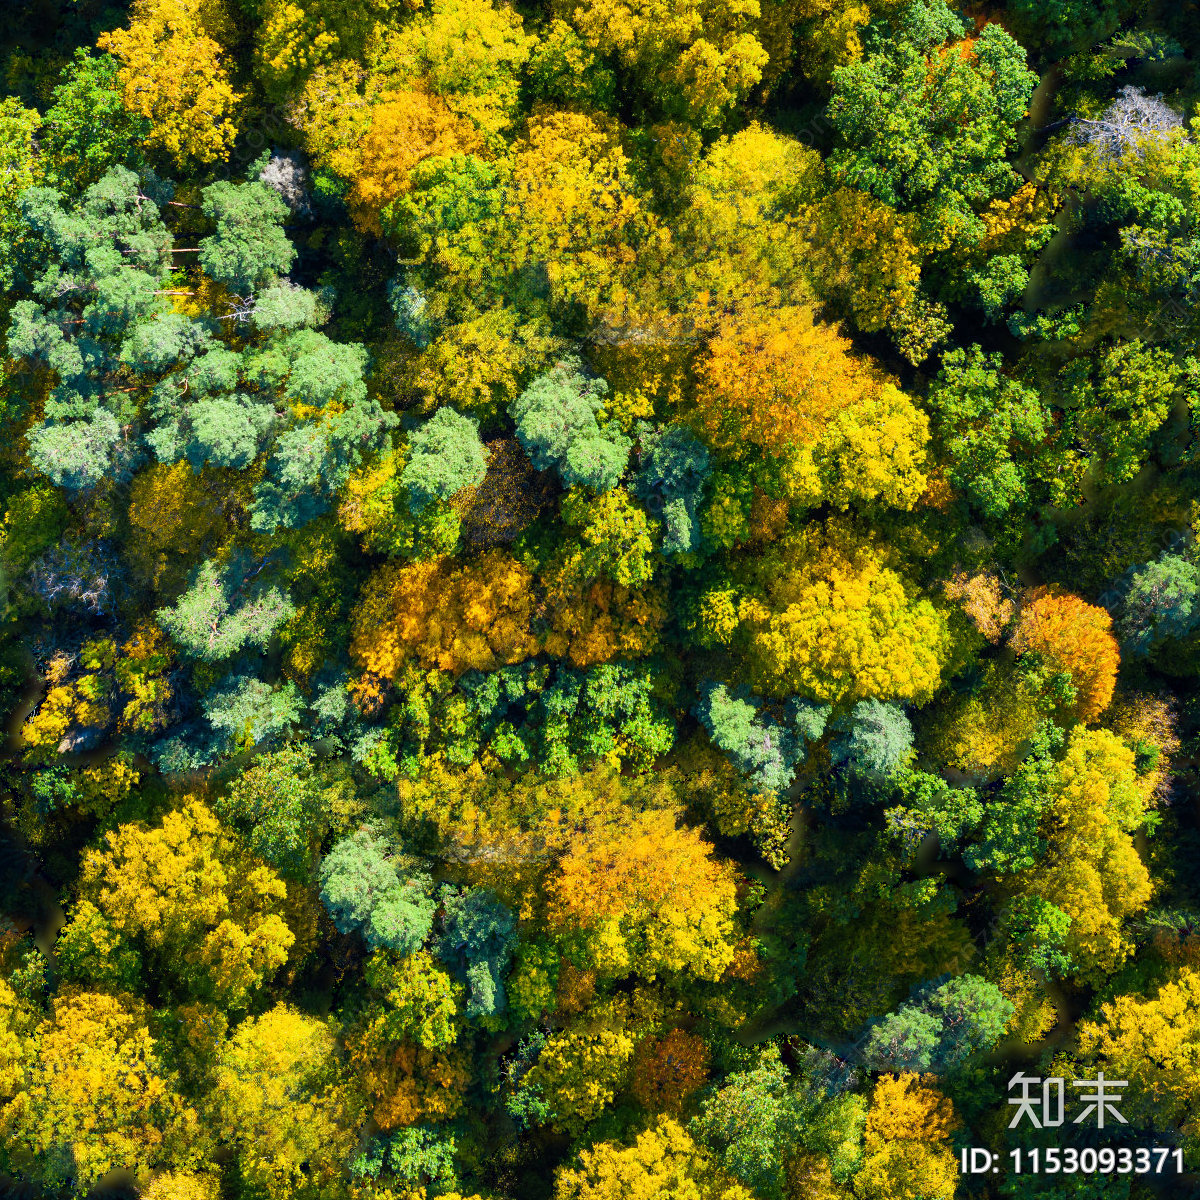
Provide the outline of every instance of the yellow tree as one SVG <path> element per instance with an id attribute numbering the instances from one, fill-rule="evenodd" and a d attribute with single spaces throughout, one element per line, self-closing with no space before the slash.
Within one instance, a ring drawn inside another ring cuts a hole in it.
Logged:
<path id="1" fill-rule="evenodd" d="M 518 663 L 535 653 L 538 647 L 529 627 L 533 612 L 532 575 L 514 559 L 501 551 L 492 551 L 457 570 L 451 560 L 384 566 L 368 581 L 353 619 L 352 656 L 371 674 L 385 679 L 396 679 L 406 661 L 415 658 L 425 667 L 460 673 L 471 668 L 485 670 Z"/>
<path id="2" fill-rule="evenodd" d="M 24 1086 L 0 1112 L 0 1127 L 9 1153 L 22 1169 L 40 1178 L 52 1189 L 70 1183 L 82 1194 L 112 1169 L 144 1173 L 160 1167 L 191 1167 L 205 1156 L 204 1136 L 193 1111 L 177 1093 L 146 1025 L 144 1006 L 129 997 L 121 998 L 101 993 L 66 993 L 57 996 L 50 1015 L 38 1026 L 28 1044 Z"/>
<path id="3" fill-rule="evenodd" d="M 824 536 L 803 536 L 789 540 L 755 566 L 756 589 L 738 603 L 735 641 L 744 644 L 755 689 L 781 697 L 802 693 L 824 702 L 839 703 L 871 698 L 921 702 L 930 699 L 940 685 L 942 666 L 950 657 L 953 642 L 945 618 L 900 573 L 894 556 L 882 547 L 858 539 L 848 531 L 831 527 Z"/>
<path id="4" fill-rule="evenodd" d="M 169 972 L 203 995 L 210 996 L 228 1007 L 244 1007 L 250 995 L 285 961 L 295 938 L 280 915 L 287 887 L 271 868 L 249 855 L 222 828 L 211 810 L 195 799 L 151 829 L 141 824 L 125 824 L 105 836 L 105 848 L 84 853 L 79 894 L 92 901 L 120 933 L 140 938 L 147 948 L 161 956 Z"/>
<path id="5" fill-rule="evenodd" d="M 634 1040 L 626 1032 L 602 1029 L 594 1032 L 564 1031 L 553 1035 L 542 1050 L 536 1062 L 523 1079 L 522 1086 L 539 1091 L 548 1107 L 554 1125 L 579 1136 L 589 1123 L 600 1115 L 624 1084 L 634 1047 Z"/>
<path id="6" fill-rule="evenodd" d="M 1078 1043 L 1083 1054 L 1102 1061 L 1107 1077 L 1129 1080 L 1129 1088 L 1122 1100 L 1122 1113 L 1136 1124 L 1163 1131 L 1179 1124 L 1193 1142 L 1200 1134 L 1200 973 L 1188 966 L 1158 988 L 1154 996 L 1124 995 L 1102 1005 L 1098 1019 L 1081 1023 Z"/>
<path id="7" fill-rule="evenodd" d="M 863 1165 L 853 1179 L 854 1193 L 863 1200 L 952 1200 L 957 1186 L 958 1166 L 954 1153 L 945 1143 L 959 1124 L 951 1102 L 933 1088 L 919 1082 L 914 1074 L 883 1075 L 876 1084 L 866 1122 Z"/>
<path id="8" fill-rule="evenodd" d="M 354 222 L 370 233 L 381 234 L 380 212 L 408 188 L 410 172 L 420 161 L 432 155 L 447 156 L 474 151 L 480 147 L 478 136 L 469 123 L 455 115 L 440 96 L 416 88 L 386 93 L 373 109 L 370 125 L 357 148 L 357 168 L 347 200 Z"/>
<path id="9" fill-rule="evenodd" d="M 165 153 L 180 168 L 193 162 L 210 163 L 225 155 L 237 133 L 233 117 L 243 97 L 232 88 L 223 57 L 222 39 L 229 39 L 233 28 L 221 0 L 135 0 L 129 27 L 101 35 L 97 45 L 113 54 L 121 64 L 118 76 L 125 107 L 151 121 L 150 146 Z"/>
<path id="10" fill-rule="evenodd" d="M 1021 612 L 1013 642 L 1018 653 L 1033 652 L 1044 655 L 1058 668 L 1067 672 L 1078 694 L 1074 709 L 1080 721 L 1095 721 L 1110 704 L 1120 663 L 1119 647 L 1112 633 L 1112 619 L 1105 609 L 1087 603 L 1077 596 L 1039 589 Z"/>
<path id="11" fill-rule="evenodd" d="M 720 1172 L 679 1122 L 664 1116 L 651 1128 L 640 1133 L 630 1147 L 614 1141 L 600 1142 L 582 1151 L 577 1166 L 561 1167 L 556 1177 L 555 1200 L 751 1200 L 750 1192 Z"/>
<path id="12" fill-rule="evenodd" d="M 324 1022 L 282 1004 L 242 1023 L 221 1050 L 210 1101 L 223 1138 L 237 1146 L 242 1175 L 252 1184 L 271 1197 L 326 1197 L 355 1141 L 355 1114 L 338 1075 L 334 1035 Z"/>
<path id="13" fill-rule="evenodd" d="M 620 975 L 632 969 L 646 976 L 686 971 L 706 979 L 717 979 L 734 958 L 736 890 L 732 869 L 712 857 L 712 848 L 695 831 L 677 826 L 677 814 L 670 809 L 637 814 L 616 813 L 611 820 L 592 823 L 573 838 L 547 885 L 549 919 L 553 925 L 587 931 L 594 967 L 606 975 Z"/>
<path id="14" fill-rule="evenodd" d="M 646 0 L 640 4 L 624 0 L 589 0 L 577 6 L 574 0 L 556 0 L 556 13 L 570 17 L 590 48 L 604 55 L 614 55 L 667 112 L 701 128 L 718 124 L 726 110 L 760 81 L 769 56 L 752 32 L 760 11 L 759 0 Z"/>
<path id="15" fill-rule="evenodd" d="M 1023 881 L 1024 889 L 1049 899 L 1072 919 L 1064 947 L 1084 980 L 1098 980 L 1117 971 L 1133 949 L 1122 929 L 1124 921 L 1146 907 L 1152 892 L 1151 878 L 1130 834 L 1144 820 L 1145 800 L 1138 785 L 1133 754 L 1111 731 L 1076 728 L 1060 766 L 1043 830 L 1050 844 L 1046 858 Z"/>

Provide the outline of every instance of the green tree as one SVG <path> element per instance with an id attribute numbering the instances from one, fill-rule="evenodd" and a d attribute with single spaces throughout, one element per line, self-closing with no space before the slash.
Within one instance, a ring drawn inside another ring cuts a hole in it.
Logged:
<path id="1" fill-rule="evenodd" d="M 830 755 L 834 762 L 843 762 L 853 771 L 870 776 L 886 776 L 900 766 L 911 750 L 913 743 L 912 724 L 899 706 L 874 700 L 857 702 L 849 713 L 834 719 L 829 728 L 837 734 L 830 742 Z"/>
<path id="2" fill-rule="evenodd" d="M 873 1026 L 863 1051 L 864 1062 L 875 1071 L 944 1071 L 972 1054 L 993 1048 L 1015 1009 L 993 983 L 971 974 L 919 985 L 904 1005 Z"/>
<path id="3" fill-rule="evenodd" d="M 434 943 L 437 953 L 467 985 L 468 992 L 465 1012 L 468 1017 L 491 1016 L 506 1010 L 507 1002 L 503 983 L 517 938 L 515 914 L 486 888 L 473 888 L 462 892 L 446 889 L 442 896 L 442 931 Z"/>
<path id="4" fill-rule="evenodd" d="M 1122 643 L 1138 655 L 1144 655 L 1164 639 L 1186 637 L 1200 625 L 1200 571 L 1195 564 L 1180 555 L 1163 552 L 1158 559 L 1132 569 L 1116 631 Z"/>
<path id="5" fill-rule="evenodd" d="M 77 192 L 96 182 L 113 166 L 138 167 L 151 125 L 147 119 L 127 109 L 122 101 L 117 61 L 111 56 L 93 54 L 81 47 L 63 70 L 61 83 L 56 86 L 38 138 L 46 181 L 57 188 Z"/>
<path id="6" fill-rule="evenodd" d="M 216 225 L 216 232 L 200 240 L 199 261 L 207 276 L 239 292 L 252 292 L 277 276 L 286 274 L 295 256 L 295 250 L 281 226 L 290 214 L 287 206 L 276 191 L 258 180 L 239 184 L 223 180 L 204 187 L 202 194 L 202 208 L 205 216 Z"/>
<path id="7" fill-rule="evenodd" d="M 214 798 L 213 807 L 219 816 L 241 832 L 252 851 L 275 868 L 286 878 L 302 879 L 308 875 L 313 847 L 322 814 L 323 794 L 312 770 L 312 753 L 307 747 L 289 746 L 257 758 L 231 781 L 226 792 Z"/>
<path id="8" fill-rule="evenodd" d="M 1026 52 L 999 24 L 989 23 L 971 45 L 958 44 L 966 29 L 942 0 L 928 0 L 910 6 L 888 41 L 871 54 L 834 72 L 829 112 L 838 143 L 826 162 L 833 178 L 867 192 L 899 211 L 920 214 L 923 240 L 936 245 L 948 236 L 973 241 L 984 232 L 977 214 L 993 197 L 1008 198 L 1021 184 L 1007 159 L 1016 142 L 1016 126 L 1025 114 L 1038 77 L 1026 68 Z"/>
<path id="9" fill-rule="evenodd" d="M 319 875 L 322 899 L 340 933 L 360 932 L 372 948 L 385 947 L 406 955 L 417 951 L 429 935 L 437 905 L 432 895 L 432 882 L 427 872 L 412 860 L 396 854 L 385 836 L 377 828 L 366 826 L 337 842 L 321 863 Z"/>
<path id="10" fill-rule="evenodd" d="M 188 588 L 174 605 L 156 611 L 156 620 L 186 653 L 205 662 L 218 662 L 250 644 L 265 649 L 275 631 L 295 613 L 295 607 L 278 587 L 265 584 L 258 577 L 266 562 L 253 563 L 245 556 L 237 556 L 224 565 L 210 558 L 194 570 Z"/>
<path id="11" fill-rule="evenodd" d="M 556 467 L 568 488 L 583 484 L 598 493 L 614 489 L 626 469 L 631 443 L 613 422 L 601 428 L 597 418 L 609 389 L 604 380 L 585 375 L 579 362 L 563 362 L 534 381 L 510 407 L 509 412 L 516 424 L 516 434 L 538 471 Z"/>
<path id="12" fill-rule="evenodd" d="M 937 378 L 930 389 L 929 399 L 935 415 L 934 430 L 951 460 L 950 478 L 988 518 L 1002 518 L 1011 510 L 1022 511 L 1032 506 L 1042 490 L 1038 485 L 1039 452 L 1053 429 L 1052 419 L 1038 392 L 1003 373 L 999 354 L 986 355 L 976 344 L 966 351 L 959 349 L 946 352 Z"/>
<path id="13" fill-rule="evenodd" d="M 487 470 L 487 457 L 478 432 L 478 422 L 460 415 L 453 408 L 443 407 L 409 436 L 410 457 L 401 475 L 401 482 L 408 488 L 410 509 L 415 513 L 420 512 L 434 499 L 446 500 L 464 488 L 477 485 L 482 482 Z"/>

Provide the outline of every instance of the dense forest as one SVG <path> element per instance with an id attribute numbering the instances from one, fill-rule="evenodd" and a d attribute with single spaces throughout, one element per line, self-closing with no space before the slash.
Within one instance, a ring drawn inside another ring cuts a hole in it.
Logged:
<path id="1" fill-rule="evenodd" d="M 1110 0 L 600 0 L 6 0 L 0 19 L 0 707 L 8 721 L 0 767 L 0 1192 L 18 1197 L 146 1196 L 147 1200 L 1126 1200 L 1195 1195 L 1200 1161 L 1200 147 L 1200 11 L 1195 3 Z"/>

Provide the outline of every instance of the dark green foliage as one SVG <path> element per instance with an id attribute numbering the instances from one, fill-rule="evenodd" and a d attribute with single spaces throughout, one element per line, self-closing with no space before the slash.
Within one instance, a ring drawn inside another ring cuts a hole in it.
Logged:
<path id="1" fill-rule="evenodd" d="M 566 776 L 618 752 L 638 768 L 647 769 L 658 755 L 670 750 L 674 736 L 674 723 L 653 696 L 654 674 L 648 665 L 617 663 L 601 664 L 585 671 L 531 662 L 486 673 L 470 670 L 457 681 L 435 672 L 412 685 L 392 708 L 387 733 L 378 730 L 363 749 L 369 767 L 388 778 L 399 770 L 409 775 L 420 769 L 420 755 L 442 749 L 448 761 L 464 765 L 485 752 L 516 768 L 532 766 L 551 776 Z"/>
<path id="2" fill-rule="evenodd" d="M 469 1018 L 495 1016 L 507 1008 L 504 980 L 516 941 L 516 916 L 487 888 L 472 888 L 465 891 L 444 888 L 442 892 L 442 931 L 435 940 L 433 948 L 467 986 L 466 1014 Z"/>
<path id="3" fill-rule="evenodd" d="M 837 735 L 830 740 L 830 755 L 833 761 L 843 763 L 852 771 L 869 776 L 887 776 L 901 764 L 912 750 L 913 738 L 911 724 L 899 706 L 874 700 L 858 701 L 849 714 L 834 719 L 829 728 Z"/>
<path id="4" fill-rule="evenodd" d="M 360 1178 L 386 1180 L 407 1188 L 436 1188 L 435 1195 L 454 1187 L 457 1182 L 455 1163 L 456 1140 L 454 1136 L 435 1126 L 417 1125 L 403 1128 L 391 1134 L 374 1138 L 363 1153 L 350 1164 L 352 1174 Z"/>
<path id="5" fill-rule="evenodd" d="M 991 1049 L 1015 1010 L 995 985 L 977 976 L 963 975 L 956 978 L 924 984 L 914 989 L 910 999 L 896 1011 L 873 1026 L 863 1051 L 863 1060 L 873 1071 L 945 1071 L 972 1054 Z"/>
<path id="6" fill-rule="evenodd" d="M 410 457 L 402 473 L 402 480 L 409 493 L 409 504 L 412 512 L 421 512 L 434 499 L 448 499 L 461 489 L 479 484 L 484 478 L 487 468 L 486 454 L 478 432 L 478 422 L 462 416 L 449 407 L 443 407 L 409 436 Z"/>
<path id="7" fill-rule="evenodd" d="M 963 489 L 986 517 L 999 518 L 1013 509 L 1026 509 L 1037 497 L 1038 452 L 1051 427 L 1048 413 L 1036 391 L 1003 374 L 999 355 L 986 355 L 975 345 L 968 351 L 952 350 L 943 355 L 941 370 L 929 393 L 937 432 L 953 462 L 951 479 Z"/>
<path id="8" fill-rule="evenodd" d="M 116 166 L 136 167 L 140 160 L 142 144 L 151 125 L 144 117 L 128 112 L 121 100 L 117 79 L 117 64 L 111 56 L 94 54 L 80 47 L 63 71 L 61 83 L 52 92 L 52 102 L 39 133 L 40 148 L 48 164 L 48 183 L 57 188 L 76 192 L 96 182 L 109 168 Z"/>
<path id="9" fill-rule="evenodd" d="M 664 525 L 663 554 L 692 552 L 700 548 L 700 531 L 698 512 L 703 500 L 705 485 L 711 473 L 710 458 L 706 449 L 688 430 L 678 425 L 659 431 L 644 425 L 639 431 L 639 454 L 641 468 L 630 489 L 647 504 L 650 512 L 661 519 Z"/>
<path id="10" fill-rule="evenodd" d="M 632 444 L 613 423 L 600 428 L 597 418 L 609 389 L 604 380 L 587 376 L 578 362 L 564 362 L 533 382 L 510 407 L 510 414 L 516 424 L 516 435 L 538 471 L 556 466 L 566 488 L 582 484 L 598 493 L 616 488 L 625 470 Z"/>
<path id="11" fill-rule="evenodd" d="M 928 82 L 926 56 L 935 45 L 966 31 L 942 0 L 910 7 L 895 36 L 858 62 L 837 69 L 828 111 L 839 141 L 828 161 L 833 175 L 902 211 L 920 211 L 929 224 L 948 221 L 977 227 L 976 211 L 994 197 L 1011 195 L 1019 184 L 1006 157 L 1016 140 L 1015 126 L 1023 116 L 1038 78 L 1025 67 L 1025 52 L 999 24 L 987 24 L 974 45 L 974 62 L 950 54 L 935 86 Z"/>
<path id="12" fill-rule="evenodd" d="M 964 850 L 963 859 L 972 870 L 1005 873 L 1020 871 L 1033 866 L 1045 852 L 1045 841 L 1039 834 L 1040 820 L 1050 802 L 1049 791 L 1057 775 L 1057 764 L 1051 756 L 1053 750 L 1062 745 L 1062 732 L 1052 725 L 1045 726 L 1032 741 L 1030 755 L 1005 784 L 1000 793 L 985 805 L 979 841 Z"/>
<path id="13" fill-rule="evenodd" d="M 288 746 L 278 751 L 256 758 L 246 770 L 232 779 L 226 792 L 213 798 L 213 810 L 242 834 L 249 848 L 286 877 L 301 879 L 308 875 L 314 838 L 322 812 L 322 792 L 311 768 L 311 752 L 305 747 Z"/>
<path id="14" fill-rule="evenodd" d="M 1071 918 L 1051 902 L 1036 896 L 1020 896 L 1014 900 L 1008 916 L 1014 946 L 1020 962 L 1028 969 L 1061 976 L 1070 973 L 1072 966 L 1071 958 L 1062 948 L 1071 924 Z"/>
<path id="15" fill-rule="evenodd" d="M 1200 570 L 1189 560 L 1181 555 L 1164 552 L 1158 559 L 1133 570 L 1130 575 L 1116 629 L 1123 643 L 1136 654 L 1145 655 L 1158 643 L 1168 638 L 1184 638 L 1200 626 Z"/>
<path id="16" fill-rule="evenodd" d="M 368 825 L 336 843 L 322 861 L 319 873 L 321 899 L 341 934 L 360 932 L 371 948 L 385 947 L 407 955 L 420 947 L 430 933 L 437 905 L 432 895 L 432 880 L 416 863 L 396 853 L 390 842 L 379 829 Z"/>

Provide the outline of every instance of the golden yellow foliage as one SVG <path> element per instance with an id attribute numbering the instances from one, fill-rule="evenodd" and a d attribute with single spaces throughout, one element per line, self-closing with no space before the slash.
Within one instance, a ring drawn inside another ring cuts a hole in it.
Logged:
<path id="1" fill-rule="evenodd" d="M 595 1032 L 565 1031 L 555 1034 L 549 1039 L 525 1080 L 529 1087 L 539 1087 L 552 1115 L 553 1123 L 568 1132 L 581 1133 L 588 1123 L 596 1118 L 624 1084 L 630 1060 L 634 1051 L 634 1041 L 627 1033 L 603 1029 Z"/>
<path id="2" fill-rule="evenodd" d="M 816 286 L 843 306 L 858 328 L 870 333 L 895 323 L 899 314 L 913 303 L 920 277 L 922 253 L 915 243 L 917 217 L 901 214 L 866 193 L 849 188 L 838 188 L 805 210 L 806 261 Z"/>
<path id="3" fill-rule="evenodd" d="M 548 917 L 553 924 L 588 930 L 593 947 L 592 961 L 598 971 L 614 976 L 631 969 L 645 976 L 686 970 L 707 979 L 718 979 L 733 958 L 736 888 L 730 867 L 712 858 L 711 847 L 695 831 L 678 827 L 676 813 L 668 810 L 629 815 L 614 824 L 597 823 L 573 839 L 548 883 Z"/>
<path id="4" fill-rule="evenodd" d="M 1012 645 L 1018 653 L 1033 652 L 1041 654 L 1070 675 L 1078 694 L 1075 707 L 1079 720 L 1086 722 L 1094 721 L 1108 707 L 1113 695 L 1120 658 L 1117 642 L 1111 631 L 1113 618 L 1102 608 L 1089 604 L 1076 596 L 1038 589 L 1021 612 Z"/>
<path id="5" fill-rule="evenodd" d="M 261 1015 L 244 1021 L 220 1051 L 211 1101 L 224 1138 L 238 1146 L 240 1169 L 249 1182 L 273 1197 L 324 1197 L 339 1174 L 355 1140 L 356 1123 L 337 1075 L 334 1034 L 323 1022 L 281 1003 Z"/>
<path id="6" fill-rule="evenodd" d="M 460 1049 L 432 1050 L 410 1043 L 396 1043 L 376 1024 L 348 1040 L 348 1051 L 359 1082 L 373 1106 L 372 1116 L 384 1130 L 421 1122 L 452 1119 L 461 1107 L 470 1078 L 469 1059 Z"/>
<path id="7" fill-rule="evenodd" d="M 1017 611 L 1013 601 L 1004 595 L 1000 578 L 984 570 L 971 574 L 959 570 L 942 586 L 947 598 L 960 604 L 976 629 L 992 644 L 998 643 Z"/>
<path id="8" fill-rule="evenodd" d="M 581 1151 L 578 1167 L 561 1167 L 556 1175 L 555 1200 L 752 1200 L 749 1192 L 716 1169 L 704 1152 L 677 1121 L 665 1116 L 653 1127 L 640 1133 L 631 1147 L 613 1140 L 597 1143 Z"/>
<path id="9" fill-rule="evenodd" d="M 149 947 L 163 954 L 174 971 L 231 1007 L 244 1006 L 249 994 L 285 961 L 294 937 L 278 912 L 287 889 L 272 869 L 241 850 L 205 805 L 193 799 L 179 811 L 168 813 L 157 828 L 128 823 L 105 835 L 105 849 L 89 849 L 83 856 L 79 893 L 93 902 L 122 934 L 139 935 Z"/>
<path id="10" fill-rule="evenodd" d="M 1021 674 L 1009 666 L 989 663 L 985 666 L 981 685 L 969 694 L 948 698 L 931 717 L 923 732 L 924 750 L 937 764 L 965 772 L 974 782 L 981 783 L 1012 774 L 1027 753 L 1029 741 L 1042 720 L 1037 694 Z"/>
<path id="11" fill-rule="evenodd" d="M 84 1191 L 114 1168 L 143 1173 L 161 1166 L 189 1167 L 204 1156 L 195 1113 L 173 1089 L 137 1002 L 102 993 L 61 993 L 29 1044 L 25 1086 L 0 1112 L 0 1125 L 9 1151 L 22 1167 L 33 1166 L 52 1188 L 70 1181 Z"/>
<path id="12" fill-rule="evenodd" d="M 387 93 L 372 110 L 370 125 L 357 148 L 358 166 L 346 201 L 355 223 L 366 232 L 381 234 L 380 212 L 408 188 L 410 171 L 421 160 L 432 155 L 446 156 L 472 152 L 479 148 L 478 137 L 471 126 L 453 113 L 439 96 L 415 89 Z"/>
<path id="13" fill-rule="evenodd" d="M 139 1193 L 143 1200 L 217 1200 L 218 1192 L 217 1181 L 211 1177 L 199 1175 L 174 1172 L 165 1172 L 154 1177 L 146 1189 Z"/>
<path id="14" fill-rule="evenodd" d="M 1110 731 L 1075 728 L 1058 772 L 1058 784 L 1044 825 L 1051 851 L 1029 875 L 1025 885 L 1032 893 L 1048 897 L 1072 919 L 1065 946 L 1083 979 L 1098 979 L 1119 969 L 1133 948 L 1123 931 L 1123 922 L 1147 906 L 1152 889 L 1149 873 L 1129 835 L 1144 819 L 1144 799 L 1138 786 L 1133 753 Z"/>
<path id="15" fill-rule="evenodd" d="M 575 666 L 584 667 L 616 659 L 635 659 L 653 653 L 659 642 L 660 631 L 669 617 L 665 588 L 652 584 L 633 589 L 602 579 L 578 586 L 569 574 L 566 564 L 561 560 L 548 564 L 541 577 L 546 590 L 546 607 L 550 628 L 543 638 L 543 647 L 551 656 L 566 658 Z"/>
<path id="16" fill-rule="evenodd" d="M 1122 1097 L 1121 1110 L 1127 1120 L 1159 1128 L 1184 1123 L 1184 1132 L 1193 1142 L 1200 1133 L 1200 1113 L 1197 1109 L 1197 1098 L 1200 1094 L 1200 971 L 1186 967 L 1162 985 L 1151 998 L 1127 994 L 1101 1005 L 1099 1019 L 1082 1022 L 1079 1028 L 1079 1048 L 1085 1056 L 1101 1059 L 1107 1077 L 1129 1080 L 1129 1087 Z"/>
<path id="17" fill-rule="evenodd" d="M 865 1159 L 853 1182 L 855 1195 L 864 1200 L 952 1200 L 957 1185 L 958 1165 L 954 1153 L 942 1144 L 960 1124 L 950 1101 L 934 1088 L 919 1082 L 914 1074 L 883 1075 L 876 1084 L 867 1118 L 864 1147 Z"/>
<path id="18" fill-rule="evenodd" d="M 230 21 L 220 0 L 137 0 L 131 11 L 131 26 L 101 35 L 97 45 L 120 60 L 119 80 L 126 108 L 152 121 L 149 145 L 164 152 L 181 168 L 192 162 L 212 163 L 229 149 L 237 132 L 233 118 L 242 98 L 231 86 L 219 38 L 231 35 Z"/>
<path id="19" fill-rule="evenodd" d="M 576 7 L 574 0 L 557 0 L 555 12 L 569 16 L 590 47 L 603 55 L 613 55 L 638 78 L 642 78 L 668 111 L 702 128 L 717 124 L 725 110 L 760 80 L 769 57 L 751 30 L 760 13 L 758 0 L 650 0 L 635 4 L 625 0 L 589 0 Z"/>
<path id="20" fill-rule="evenodd" d="M 513 147 L 511 184 L 503 219 L 511 241 L 506 250 L 514 267 L 530 262 L 545 269 L 553 299 L 562 304 L 578 303 L 593 316 L 615 303 L 636 257 L 633 247 L 659 236 L 659 225 L 640 200 L 619 140 L 619 130 L 612 121 L 568 111 L 539 113 L 530 118 L 525 134 Z"/>
<path id="21" fill-rule="evenodd" d="M 538 650 L 529 626 L 533 611 L 532 576 L 514 559 L 500 551 L 491 551 L 456 570 L 451 560 L 384 566 L 369 579 L 353 618 L 352 657 L 371 673 L 386 679 L 396 678 L 406 661 L 415 658 L 424 666 L 459 674 L 469 669 L 489 670 L 523 661 Z"/>
<path id="22" fill-rule="evenodd" d="M 221 477 L 230 472 L 206 472 L 197 476 L 185 460 L 174 464 L 155 463 L 138 474 L 131 485 L 128 515 L 134 534 L 127 543 L 134 571 L 156 588 L 168 574 L 182 578 L 184 560 L 194 557 L 226 528 L 218 498 L 225 482 Z"/>
<path id="23" fill-rule="evenodd" d="M 937 690 L 952 641 L 944 617 L 897 572 L 884 550 L 836 531 L 823 539 L 793 539 L 758 570 L 762 594 L 745 597 L 739 602 L 739 636 L 744 639 L 755 690 L 780 697 L 801 693 L 834 704 L 868 698 L 926 701 Z"/>

